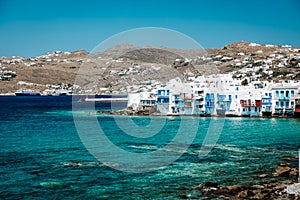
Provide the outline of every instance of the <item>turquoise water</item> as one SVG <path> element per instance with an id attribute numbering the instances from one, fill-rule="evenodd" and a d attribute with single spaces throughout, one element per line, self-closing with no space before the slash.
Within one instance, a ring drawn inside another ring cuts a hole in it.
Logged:
<path id="1" fill-rule="evenodd" d="M 149 138 L 138 138 L 128 135 L 117 126 L 114 116 L 96 116 L 83 108 L 76 114 L 81 116 L 83 121 L 92 118 L 96 118 L 107 136 L 115 145 L 128 152 L 141 153 L 154 152 L 166 146 L 176 135 L 181 121 L 185 120 L 196 121 L 199 127 L 195 138 L 187 150 L 182 151 L 182 156 L 177 160 L 169 165 L 147 173 L 129 173 L 116 170 L 107 166 L 107 162 L 103 163 L 91 155 L 81 141 L 74 124 L 70 97 L 0 97 L 0 134 L 1 138 L 0 167 L 0 199 L 18 199 L 22 198 L 35 199 L 164 199 L 178 199 L 180 194 L 187 194 L 198 197 L 202 195 L 192 189 L 191 187 L 207 181 L 217 181 L 224 185 L 243 184 L 251 184 L 271 181 L 271 179 L 258 179 L 258 175 L 264 173 L 272 173 L 278 162 L 286 161 L 296 165 L 298 153 L 300 146 L 300 119 L 294 119 L 228 118 L 224 120 L 224 126 L 217 143 L 212 150 L 206 157 L 199 159 L 199 152 L 201 145 L 213 118 L 197 118 L 191 117 L 179 118 L 160 118 L 165 123 L 159 133 Z M 134 117 L 133 121 L 146 131 L 150 121 L 148 117 Z M 96 109 L 108 109 L 110 104 L 96 104 Z M 188 137 L 192 129 L 186 128 L 183 131 Z M 127 120 L 128 117 L 119 116 L 118 120 Z M 110 156 L 118 157 L 118 155 L 106 155 L 106 160 Z M 173 155 L 171 151 L 166 156 Z M 186 190 L 181 189 L 186 186 Z"/>

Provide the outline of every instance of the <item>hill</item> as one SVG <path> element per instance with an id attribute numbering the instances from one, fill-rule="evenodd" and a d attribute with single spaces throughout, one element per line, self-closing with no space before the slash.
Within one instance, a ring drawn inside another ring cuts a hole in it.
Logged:
<path id="1" fill-rule="evenodd" d="M 144 91 L 150 90 L 150 88 L 163 86 L 168 80 L 178 77 L 186 81 L 191 77 L 221 73 L 230 73 L 236 78 L 242 79 L 249 77 L 254 80 L 273 80 L 300 79 L 300 49 L 289 46 L 269 45 L 265 45 L 246 42 L 236 42 L 219 49 L 195 49 L 191 50 L 179 49 L 174 49 L 163 47 L 140 47 L 129 44 L 121 44 L 102 52 L 90 53 L 90 54 L 83 50 L 71 52 L 62 52 L 58 51 L 45 54 L 41 56 L 30 58 L 25 58 L 16 56 L 0 58 L 0 78 L 0 93 L 12 93 L 21 88 L 29 88 L 41 90 L 56 88 L 63 88 L 75 91 L 74 84 L 77 76 L 76 84 L 80 86 L 77 89 L 85 85 L 93 88 L 91 92 L 100 93 L 122 93 Z M 80 72 L 80 76 L 76 75 Z"/>

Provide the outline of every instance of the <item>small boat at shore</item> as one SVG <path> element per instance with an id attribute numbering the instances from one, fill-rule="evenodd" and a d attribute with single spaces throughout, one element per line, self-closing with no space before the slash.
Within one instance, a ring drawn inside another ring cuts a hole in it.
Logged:
<path id="1" fill-rule="evenodd" d="M 15 92 L 15 95 L 18 96 L 41 96 L 41 95 L 39 91 L 31 90 L 19 90 Z"/>

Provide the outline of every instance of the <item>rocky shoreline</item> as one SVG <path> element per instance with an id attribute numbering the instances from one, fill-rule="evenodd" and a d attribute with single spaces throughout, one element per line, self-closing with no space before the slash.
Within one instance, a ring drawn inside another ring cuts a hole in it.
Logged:
<path id="1" fill-rule="evenodd" d="M 257 177 L 261 179 L 273 178 L 277 179 L 272 182 L 259 185 L 239 185 L 223 186 L 216 182 L 205 182 L 191 188 L 182 187 L 178 189 L 183 192 L 179 194 L 179 198 L 184 199 L 197 199 L 201 198 L 208 199 L 228 199 L 232 200 L 253 199 L 281 199 L 296 200 L 300 199 L 300 184 L 299 189 L 297 184 L 297 191 L 288 191 L 288 187 L 297 182 L 299 171 L 296 167 L 291 167 L 289 163 L 284 162 L 280 162 L 272 174 L 262 174 Z M 184 193 L 184 191 L 191 191 L 191 190 L 199 192 L 194 196 L 188 193 Z"/>
<path id="2" fill-rule="evenodd" d="M 128 108 L 124 108 L 126 109 L 118 110 L 100 110 L 96 111 L 96 114 L 101 115 L 108 115 L 127 116 L 185 116 L 204 117 L 223 117 L 230 118 L 235 117 L 254 118 L 296 118 L 293 116 L 278 115 L 266 116 L 244 116 L 232 115 L 228 116 L 210 115 L 190 115 L 170 114 L 164 114 L 157 112 L 156 113 L 156 109 L 144 110 L 135 110 Z"/>

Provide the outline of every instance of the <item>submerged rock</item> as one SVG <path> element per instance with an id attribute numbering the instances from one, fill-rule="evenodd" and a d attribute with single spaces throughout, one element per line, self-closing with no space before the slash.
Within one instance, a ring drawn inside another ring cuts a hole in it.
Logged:
<path id="1" fill-rule="evenodd" d="M 259 175 L 259 178 L 266 178 L 270 176 L 269 174 L 263 174 Z"/>
<path id="2" fill-rule="evenodd" d="M 278 166 L 273 174 L 273 176 L 285 176 L 289 175 L 289 174 L 291 170 L 291 168 L 287 166 Z"/>

